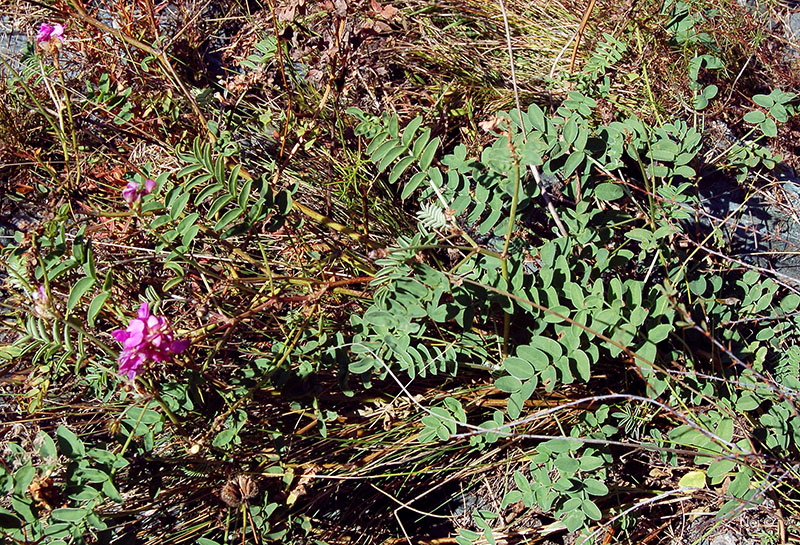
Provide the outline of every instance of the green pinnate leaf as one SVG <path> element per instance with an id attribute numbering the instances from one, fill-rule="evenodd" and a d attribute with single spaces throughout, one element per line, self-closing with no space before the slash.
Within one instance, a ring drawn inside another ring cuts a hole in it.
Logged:
<path id="1" fill-rule="evenodd" d="M 405 147 L 401 145 L 397 145 L 389 150 L 381 159 L 379 164 L 377 168 L 378 172 L 382 172 L 393 162 L 402 154 L 406 151 Z"/>
<path id="2" fill-rule="evenodd" d="M 581 505 L 581 508 L 584 514 L 591 520 L 598 521 L 602 518 L 602 514 L 600 510 L 594 502 L 588 499 L 584 499 Z"/>
<path id="3" fill-rule="evenodd" d="M 54 520 L 68 522 L 76 522 L 85 518 L 88 512 L 84 509 L 78 508 L 57 508 L 51 514 L 51 516 Z"/>
<path id="4" fill-rule="evenodd" d="M 371 155 L 370 160 L 374 163 L 379 163 L 391 150 L 395 149 L 398 145 L 395 140 L 388 140 L 376 149 Z M 402 146 L 399 146 L 402 149 Z"/>
<path id="5" fill-rule="evenodd" d="M 575 350 L 571 352 L 570 357 L 574 363 L 579 376 L 583 381 L 588 382 L 591 377 L 591 362 L 586 352 L 579 350 Z"/>
<path id="6" fill-rule="evenodd" d="M 63 425 L 60 425 L 56 432 L 58 446 L 61 453 L 68 458 L 75 460 L 82 459 L 87 454 L 83 443 L 70 429 Z"/>
<path id="7" fill-rule="evenodd" d="M 652 328 L 648 333 L 648 340 L 651 342 L 656 344 L 666 339 L 674 327 L 672 324 L 661 324 Z"/>
<path id="8" fill-rule="evenodd" d="M 760 128 L 765 136 L 772 138 L 776 137 L 778 133 L 777 128 L 775 121 L 771 118 L 767 118 L 761 122 Z"/>
<path id="9" fill-rule="evenodd" d="M 36 469 L 29 463 L 17 469 L 13 476 L 13 490 L 15 495 L 20 496 L 24 496 L 36 473 Z"/>
<path id="10" fill-rule="evenodd" d="M 395 164 L 390 173 L 388 180 L 391 185 L 396 182 L 416 159 L 412 156 L 408 156 L 401 159 Z"/>
<path id="11" fill-rule="evenodd" d="M 565 517 L 562 521 L 566 528 L 568 532 L 575 532 L 580 529 L 584 522 L 585 516 L 582 510 L 573 510 L 570 514 Z"/>
<path id="12" fill-rule="evenodd" d="M 440 141 L 440 137 L 435 137 L 432 141 L 428 143 L 424 150 L 419 157 L 419 162 L 420 168 L 423 172 L 428 169 L 432 163 L 434 157 L 439 145 Z"/>
<path id="13" fill-rule="evenodd" d="M 748 123 L 754 124 L 758 124 L 763 122 L 767 118 L 764 112 L 759 110 L 755 110 L 747 113 L 743 116 L 743 120 Z"/>
<path id="14" fill-rule="evenodd" d="M 95 282 L 95 279 L 87 276 L 78 280 L 71 290 L 67 303 L 67 311 L 71 312 L 81 299 L 93 286 Z"/>
<path id="15" fill-rule="evenodd" d="M 588 478 L 583 481 L 584 488 L 590 495 L 597 496 L 604 496 L 608 494 L 609 490 L 607 486 L 601 481 L 597 479 L 593 478 Z"/>
<path id="16" fill-rule="evenodd" d="M 94 327 L 96 319 L 104 304 L 109 297 L 111 293 L 104 291 L 95 296 L 92 300 L 89 306 L 87 313 L 87 322 L 90 327 Z"/>
<path id="17" fill-rule="evenodd" d="M 195 199 L 195 204 L 199 204 L 209 197 L 217 193 L 224 188 L 223 184 L 218 183 L 207 186 L 199 192 Z"/>
<path id="18" fill-rule="evenodd" d="M 522 382 L 515 377 L 511 376 L 504 376 L 499 378 L 495 382 L 495 387 L 504 392 L 509 393 L 513 393 L 519 391 L 522 387 Z"/>
<path id="19" fill-rule="evenodd" d="M 539 444 L 539 451 L 554 453 L 563 453 L 579 449 L 583 443 L 577 439 L 573 440 L 567 439 L 552 439 Z"/>
<path id="20" fill-rule="evenodd" d="M 723 476 L 734 469 L 737 465 L 737 462 L 734 460 L 720 460 L 710 464 L 707 470 L 707 478 L 713 478 Z"/>
<path id="21" fill-rule="evenodd" d="M 403 132 L 402 138 L 402 142 L 403 146 L 407 148 L 411 143 L 414 136 L 421 124 L 423 119 L 422 116 L 418 116 L 408 123 L 406 127 Z"/>
<path id="22" fill-rule="evenodd" d="M 430 138 L 431 133 L 431 129 L 428 127 L 426 127 L 415 141 L 412 147 L 412 154 L 415 158 L 419 158 Z"/>
<path id="23" fill-rule="evenodd" d="M 594 191 L 595 196 L 600 200 L 609 202 L 621 198 L 624 194 L 624 190 L 619 184 L 608 182 L 602 183 L 597 186 Z"/>
<path id="24" fill-rule="evenodd" d="M 411 178 L 406 184 L 402 192 L 401 197 L 402 200 L 406 200 L 422 183 L 428 175 L 426 172 L 419 172 L 414 174 Z"/>
<path id="25" fill-rule="evenodd" d="M 564 165 L 563 170 L 563 175 L 567 177 L 572 175 L 584 161 L 585 155 L 584 151 L 573 151 L 568 157 Z"/>
<path id="26" fill-rule="evenodd" d="M 693 99 L 692 105 L 695 110 L 703 110 L 708 106 L 709 102 L 708 98 L 701 94 L 697 94 Z"/>
<path id="27" fill-rule="evenodd" d="M 522 501 L 523 495 L 519 490 L 511 490 L 505 494 L 502 500 L 501 504 L 501 508 L 504 509 L 510 505 L 517 503 L 520 501 Z"/>
<path id="28" fill-rule="evenodd" d="M 769 108 L 773 106 L 775 102 L 772 96 L 763 94 L 757 94 L 752 97 L 754 103 L 765 108 Z"/>
<path id="29" fill-rule="evenodd" d="M 751 481 L 748 472 L 743 470 L 738 472 L 730 483 L 728 489 L 728 494 L 740 499 L 749 490 Z"/>
<path id="30" fill-rule="evenodd" d="M 514 357 L 507 357 L 503 362 L 503 367 L 513 376 L 520 380 L 526 380 L 532 377 L 534 373 L 534 369 L 532 365 L 523 359 Z"/>
<path id="31" fill-rule="evenodd" d="M 238 207 L 233 209 L 232 209 L 225 213 L 214 226 L 214 231 L 220 231 L 232 222 L 241 216 L 245 211 L 244 209 Z"/>
<path id="32" fill-rule="evenodd" d="M 591 471 L 603 466 L 604 464 L 603 459 L 597 456 L 588 455 L 584 455 L 579 459 L 580 467 L 581 471 Z"/>
<path id="33" fill-rule="evenodd" d="M 800 296 L 794 293 L 790 293 L 781 300 L 780 307 L 783 312 L 788 313 L 795 311 L 800 303 Z"/>

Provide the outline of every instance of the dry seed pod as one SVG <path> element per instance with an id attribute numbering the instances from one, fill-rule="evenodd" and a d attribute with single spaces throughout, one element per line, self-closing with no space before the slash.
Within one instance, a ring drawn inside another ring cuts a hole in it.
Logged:
<path id="1" fill-rule="evenodd" d="M 36 476 L 30 484 L 28 488 L 28 492 L 33 500 L 35 501 L 38 508 L 47 511 L 51 511 L 63 502 L 60 489 L 55 484 L 52 478 L 48 476 Z"/>
<path id="2" fill-rule="evenodd" d="M 247 502 L 258 494 L 258 487 L 254 480 L 247 475 L 241 474 L 228 481 L 222 488 L 219 494 L 222 501 L 230 507 L 236 507 Z"/>

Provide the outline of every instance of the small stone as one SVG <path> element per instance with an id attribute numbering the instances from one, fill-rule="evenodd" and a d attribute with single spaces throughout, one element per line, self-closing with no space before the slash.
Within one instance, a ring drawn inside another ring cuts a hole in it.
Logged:
<path id="1" fill-rule="evenodd" d="M 723 533 L 717 535 L 710 540 L 709 545 L 738 545 L 738 541 L 734 535 L 730 533 Z"/>

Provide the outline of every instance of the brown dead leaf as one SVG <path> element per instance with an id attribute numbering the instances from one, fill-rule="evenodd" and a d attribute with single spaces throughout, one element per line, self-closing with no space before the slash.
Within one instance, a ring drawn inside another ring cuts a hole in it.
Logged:
<path id="1" fill-rule="evenodd" d="M 489 119 L 484 121 L 479 122 L 478 124 L 481 129 L 487 132 L 499 132 L 499 125 L 505 120 L 502 118 L 497 116 L 493 116 Z"/>
<path id="2" fill-rule="evenodd" d="M 382 7 L 376 0 L 371 0 L 371 6 L 373 10 L 378 16 L 382 17 L 387 20 L 391 20 L 400 10 L 391 5 L 387 5 Z"/>
<path id="3" fill-rule="evenodd" d="M 302 14 L 304 13 L 305 9 L 306 0 L 290 0 L 284 5 L 277 7 L 275 11 L 277 20 L 280 22 L 290 22 L 294 20 L 298 12 Z"/>
<path id="4" fill-rule="evenodd" d="M 219 492 L 220 499 L 230 507 L 237 507 L 243 503 L 247 504 L 249 500 L 256 496 L 259 491 L 257 483 L 249 476 L 244 474 L 240 474 L 226 483 Z"/>
<path id="5" fill-rule="evenodd" d="M 337 16 L 342 18 L 346 16 L 347 12 L 347 0 L 334 0 L 335 12 Z"/>

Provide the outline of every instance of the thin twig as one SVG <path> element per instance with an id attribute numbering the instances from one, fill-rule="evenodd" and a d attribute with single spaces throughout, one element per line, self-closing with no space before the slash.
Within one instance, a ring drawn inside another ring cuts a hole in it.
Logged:
<path id="1" fill-rule="evenodd" d="M 575 61 L 583 34 L 597 0 L 590 0 L 588 5 L 585 11 L 577 33 L 574 47 L 572 53 L 569 66 L 569 71 L 570 75 L 573 73 Z"/>

